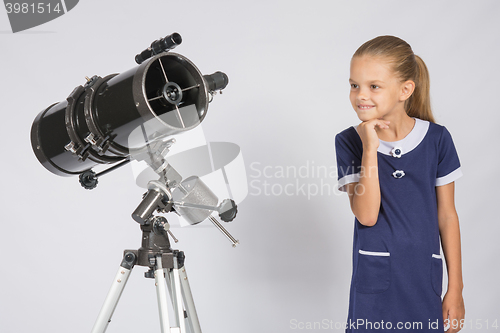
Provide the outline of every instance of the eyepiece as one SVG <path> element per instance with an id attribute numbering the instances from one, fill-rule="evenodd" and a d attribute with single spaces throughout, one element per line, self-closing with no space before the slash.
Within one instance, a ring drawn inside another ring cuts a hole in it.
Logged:
<path id="1" fill-rule="evenodd" d="M 151 46 L 144 50 L 139 54 L 136 55 L 135 60 L 137 64 L 140 64 L 151 57 L 160 53 L 168 51 L 175 48 L 178 45 L 182 43 L 182 39 L 181 35 L 177 33 L 172 34 L 167 36 L 151 43 Z"/>
<path id="2" fill-rule="evenodd" d="M 228 76 L 224 73 L 219 71 L 209 75 L 204 75 L 203 77 L 205 80 L 207 84 L 208 90 L 211 91 L 221 90 L 225 88 L 227 86 L 228 82 Z"/>

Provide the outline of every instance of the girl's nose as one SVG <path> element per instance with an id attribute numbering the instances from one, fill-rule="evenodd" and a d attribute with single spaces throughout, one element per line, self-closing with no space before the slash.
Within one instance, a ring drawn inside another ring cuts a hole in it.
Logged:
<path id="1" fill-rule="evenodd" d="M 366 90 L 362 89 L 360 89 L 360 90 L 357 97 L 360 100 L 367 100 L 369 95 L 368 95 Z"/>

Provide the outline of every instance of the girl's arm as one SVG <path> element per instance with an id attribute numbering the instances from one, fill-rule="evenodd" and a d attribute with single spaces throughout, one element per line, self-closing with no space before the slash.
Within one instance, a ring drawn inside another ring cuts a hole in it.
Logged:
<path id="1" fill-rule="evenodd" d="M 360 179 L 358 183 L 352 183 L 347 185 L 347 190 L 350 200 L 351 210 L 361 224 L 368 226 L 373 226 L 377 221 L 380 209 L 381 199 L 380 188 L 378 174 L 378 164 L 377 151 L 379 144 L 379 140 L 375 129 L 376 125 L 383 129 L 388 128 L 388 121 L 383 121 L 378 119 L 374 119 L 360 124 L 357 129 L 359 135 L 363 143 L 363 153 L 361 163 Z"/>
<path id="2" fill-rule="evenodd" d="M 443 250 L 446 262 L 448 277 L 448 289 L 443 300 L 443 320 L 449 319 L 450 329 L 446 332 L 453 333 L 460 331 L 460 322 L 465 316 L 465 311 L 464 302 L 462 296 L 463 285 L 461 261 L 461 247 L 459 222 L 454 203 L 454 182 L 445 185 L 436 187 L 439 228 Z"/>

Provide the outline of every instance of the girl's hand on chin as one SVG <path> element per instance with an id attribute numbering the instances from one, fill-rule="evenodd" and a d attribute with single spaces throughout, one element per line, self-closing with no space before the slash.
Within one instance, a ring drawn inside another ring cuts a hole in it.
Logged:
<path id="1" fill-rule="evenodd" d="M 362 141 L 363 145 L 363 149 L 368 151 L 373 150 L 377 150 L 379 146 L 379 139 L 375 128 L 377 126 L 381 129 L 388 129 L 390 121 L 383 120 L 379 119 L 370 119 L 372 120 L 365 121 L 359 124 L 357 128 L 357 131 Z"/>

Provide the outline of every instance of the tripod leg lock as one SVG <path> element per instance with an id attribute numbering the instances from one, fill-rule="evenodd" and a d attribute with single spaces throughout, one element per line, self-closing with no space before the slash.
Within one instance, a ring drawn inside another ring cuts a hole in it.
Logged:
<path id="1" fill-rule="evenodd" d="M 125 251 L 123 259 L 120 266 L 127 269 L 131 270 L 133 268 L 136 263 L 137 259 L 137 253 L 134 252 L 136 251 Z"/>
<path id="2" fill-rule="evenodd" d="M 173 253 L 173 254 L 177 259 L 178 268 L 182 268 L 184 266 L 185 256 L 183 251 L 174 250 Z"/>

